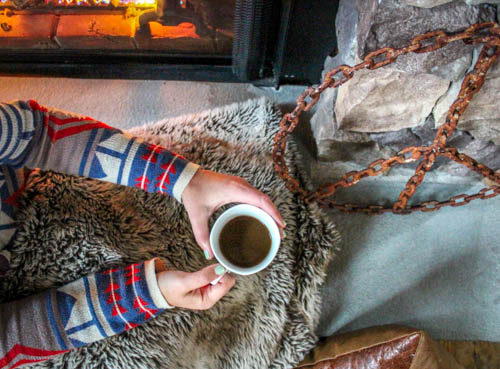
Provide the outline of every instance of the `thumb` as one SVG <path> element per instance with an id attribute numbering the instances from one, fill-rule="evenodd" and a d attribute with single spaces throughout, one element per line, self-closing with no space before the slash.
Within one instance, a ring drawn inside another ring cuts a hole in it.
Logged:
<path id="1" fill-rule="evenodd" d="M 208 214 L 204 214 L 204 212 L 188 212 L 188 214 L 191 224 L 195 238 L 199 246 L 204 250 L 205 256 L 208 259 L 212 259 L 213 255 L 210 246 L 209 234 L 208 221 Z"/>
<path id="2" fill-rule="evenodd" d="M 228 273 L 224 275 L 217 284 L 211 286 L 210 282 L 220 276 L 214 271 L 223 267 L 217 264 L 216 264 L 205 268 L 190 275 L 187 285 L 194 289 L 185 296 L 184 303 L 192 309 L 202 310 L 209 309 L 218 301 L 232 288 L 235 283 L 235 278 Z"/>
<path id="3" fill-rule="evenodd" d="M 190 290 L 194 290 L 208 285 L 222 274 L 217 274 L 216 271 L 220 272 L 221 270 L 225 272 L 224 268 L 218 264 L 213 264 L 202 269 L 196 272 L 189 273 L 185 281 L 185 285 L 186 289 Z"/>

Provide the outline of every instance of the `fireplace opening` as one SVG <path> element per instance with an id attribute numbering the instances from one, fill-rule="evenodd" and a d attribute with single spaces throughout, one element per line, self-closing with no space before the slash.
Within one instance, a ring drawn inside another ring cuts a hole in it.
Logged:
<path id="1" fill-rule="evenodd" d="M 0 73 L 103 78 L 134 78 L 252 82 L 263 85 L 276 85 L 290 81 L 295 83 L 312 82 L 319 79 L 326 55 L 335 49 L 335 32 L 334 21 L 338 1 L 316 1 L 314 5 L 292 0 L 275 1 L 271 0 L 0 0 Z M 321 10 L 328 9 L 326 17 Z"/>
<path id="2" fill-rule="evenodd" d="M 208 2 L 197 0 L 1 0 L 2 12 L 0 46 L 4 49 L 70 49 L 151 50 L 190 54 L 231 55 L 234 36 L 234 16 L 235 0 L 216 0 Z"/>

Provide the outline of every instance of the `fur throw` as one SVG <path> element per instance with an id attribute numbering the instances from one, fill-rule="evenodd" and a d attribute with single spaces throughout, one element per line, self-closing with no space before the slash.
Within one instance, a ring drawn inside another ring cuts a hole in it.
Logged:
<path id="1" fill-rule="evenodd" d="M 251 184 L 271 197 L 287 224 L 287 234 L 273 263 L 264 271 L 252 276 L 238 277 L 234 288 L 214 307 L 208 311 L 168 310 L 159 317 L 133 330 L 67 353 L 50 361 L 32 366 L 39 368 L 266 368 L 290 368 L 299 362 L 314 346 L 317 339 L 314 330 L 319 318 L 320 302 L 319 288 L 325 278 L 326 267 L 338 242 L 338 233 L 316 204 L 306 204 L 288 191 L 275 172 L 271 158 L 272 138 L 279 126 L 280 114 L 276 107 L 265 99 L 258 99 L 197 114 L 166 120 L 134 129 L 130 133 L 166 147 L 209 169 L 243 177 Z M 139 190 L 92 180 L 49 172 L 35 172 L 31 177 L 24 196 L 20 199 L 19 227 L 12 249 L 12 269 L 0 283 L 0 295 L 5 302 L 46 288 L 59 286 L 85 275 L 111 266 L 122 265 L 160 256 L 168 267 L 191 272 L 201 269 L 207 262 L 195 241 L 186 211 L 172 198 Z M 308 184 L 307 178 L 297 165 L 302 159 L 294 144 L 290 141 L 286 158 L 293 174 Z M 212 224 L 217 215 L 225 209 L 220 209 L 211 219 Z"/>

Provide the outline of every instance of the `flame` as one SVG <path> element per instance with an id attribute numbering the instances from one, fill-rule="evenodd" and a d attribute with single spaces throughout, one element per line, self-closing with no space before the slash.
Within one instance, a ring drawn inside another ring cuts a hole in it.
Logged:
<path id="1" fill-rule="evenodd" d="M 44 0 L 45 5 L 68 6 L 106 6 L 110 4 L 112 0 L 94 0 L 91 4 L 89 0 Z M 131 6 L 146 7 L 148 8 L 155 7 L 156 3 L 156 0 L 118 0 L 118 6 L 123 7 Z M 0 4 L 10 3 L 10 0 L 0 0 Z"/>

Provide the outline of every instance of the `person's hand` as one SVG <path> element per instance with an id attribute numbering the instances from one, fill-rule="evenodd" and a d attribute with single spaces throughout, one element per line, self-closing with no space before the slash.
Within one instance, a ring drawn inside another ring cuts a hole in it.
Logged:
<path id="1" fill-rule="evenodd" d="M 208 221 L 210 216 L 219 208 L 223 205 L 229 203 L 244 203 L 256 206 L 267 212 L 276 221 L 283 238 L 283 230 L 285 224 L 279 212 L 268 196 L 253 188 L 244 178 L 212 172 L 207 170 L 199 169 L 193 177 L 188 185 L 182 193 L 182 200 L 189 216 L 195 238 L 197 242 L 203 250 L 207 259 L 211 259 L 213 255 L 210 248 Z"/>
<path id="2" fill-rule="evenodd" d="M 214 286 L 209 283 L 216 279 L 224 272 L 224 268 L 217 264 L 206 267 L 198 272 L 190 273 L 172 270 L 160 272 L 157 276 L 159 287 L 169 305 L 196 310 L 205 310 L 210 308 L 226 294 L 233 286 L 235 282 L 234 277 L 227 273 Z M 220 273 L 218 276 L 217 271 Z"/>

